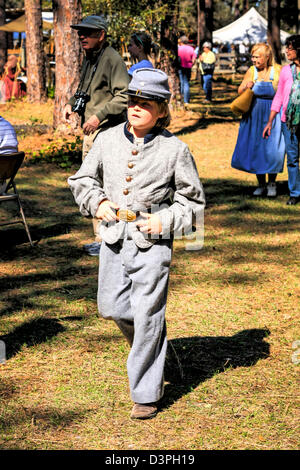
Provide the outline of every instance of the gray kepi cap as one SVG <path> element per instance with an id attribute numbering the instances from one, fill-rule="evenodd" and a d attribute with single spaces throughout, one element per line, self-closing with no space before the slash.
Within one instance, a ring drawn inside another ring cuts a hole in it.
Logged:
<path id="1" fill-rule="evenodd" d="M 158 69 L 150 68 L 139 68 L 141 69 L 136 69 L 133 73 L 131 82 L 129 84 L 127 94 L 131 96 L 135 96 L 151 100 L 160 101 L 170 101 L 171 94 L 169 90 L 168 80 L 168 76 L 162 71 Z"/>
<path id="2" fill-rule="evenodd" d="M 106 32 L 108 31 L 108 24 L 106 18 L 102 16 L 91 15 L 91 16 L 84 17 L 80 23 L 73 25 L 71 25 L 71 28 L 78 30 L 82 29 L 86 29 L 103 30 Z"/>

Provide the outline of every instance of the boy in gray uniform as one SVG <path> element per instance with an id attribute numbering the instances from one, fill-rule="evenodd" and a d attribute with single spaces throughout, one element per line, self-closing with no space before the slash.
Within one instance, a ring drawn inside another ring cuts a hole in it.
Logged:
<path id="1" fill-rule="evenodd" d="M 167 75 L 162 70 L 150 69 L 136 69 L 129 87 L 128 121 L 99 134 L 78 172 L 67 180 L 83 216 L 95 216 L 101 220 L 100 232 L 103 242 L 100 252 L 98 303 L 99 312 L 104 318 L 114 320 L 131 346 L 127 366 L 131 397 L 134 403 L 130 418 L 137 419 L 153 418 L 157 413 L 157 403 L 163 394 L 164 367 L 167 344 L 165 314 L 173 237 L 174 233 L 191 231 L 192 227 L 203 212 L 205 202 L 203 189 L 201 185 L 194 160 L 187 146 L 164 128 L 170 124 L 170 115 L 168 105 L 170 98 Z"/>

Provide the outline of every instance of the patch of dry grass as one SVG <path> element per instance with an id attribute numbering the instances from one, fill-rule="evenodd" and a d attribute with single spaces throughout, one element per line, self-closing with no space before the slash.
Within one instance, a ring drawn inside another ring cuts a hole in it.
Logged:
<path id="1" fill-rule="evenodd" d="M 17 177 L 34 240 L 40 240 L 34 249 L 29 248 L 22 228 L 2 228 L 0 234 L 2 248 L 0 290 L 1 339 L 7 345 L 7 362 L 0 366 L 0 445 L 2 449 L 60 449 L 171 450 L 298 449 L 298 366 L 292 358 L 294 341 L 299 340 L 299 311 L 300 289 L 299 276 L 300 206 L 287 207 L 287 172 L 279 176 L 279 196 L 275 200 L 253 199 L 251 194 L 255 177 L 231 169 L 230 162 L 239 124 L 228 111 L 228 102 L 235 90 L 218 82 L 215 86 L 216 102 L 211 106 L 202 104 L 202 91 L 193 86 L 192 111 L 176 115 L 171 129 L 192 148 L 207 197 L 204 249 L 197 252 L 186 252 L 185 241 L 177 240 L 174 245 L 167 313 L 169 345 L 165 393 L 157 419 L 146 422 L 131 421 L 126 368 L 128 346 L 114 324 L 98 318 L 96 303 L 97 277 L 97 259 L 83 255 L 82 244 L 91 238 L 91 223 L 80 216 L 65 182 L 70 173 L 51 165 L 26 165 Z"/>
<path id="2" fill-rule="evenodd" d="M 43 124 L 48 126 L 52 126 L 53 120 L 53 100 L 49 100 L 44 103 L 29 103 L 25 97 L 21 100 L 17 100 L 5 103 L 6 104 L 0 103 L 0 114 L 15 126 L 29 124 L 33 125 L 37 123 Z"/>

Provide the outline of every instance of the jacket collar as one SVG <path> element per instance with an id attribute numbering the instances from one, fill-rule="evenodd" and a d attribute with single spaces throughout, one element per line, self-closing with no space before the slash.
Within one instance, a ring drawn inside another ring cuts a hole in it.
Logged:
<path id="1" fill-rule="evenodd" d="M 104 50 L 109 44 L 106 42 L 105 42 L 100 49 L 90 51 L 85 54 L 86 60 L 87 60 L 93 63 L 98 59 L 98 57 L 102 50 Z"/>
<path id="2" fill-rule="evenodd" d="M 159 134 L 161 130 L 157 128 L 154 127 L 151 131 L 151 133 L 148 133 L 144 138 L 144 144 L 145 144 L 151 141 Z M 127 139 L 132 143 L 134 143 L 134 137 L 132 133 L 128 130 L 129 125 L 129 121 L 127 121 L 124 125 L 124 133 Z"/>

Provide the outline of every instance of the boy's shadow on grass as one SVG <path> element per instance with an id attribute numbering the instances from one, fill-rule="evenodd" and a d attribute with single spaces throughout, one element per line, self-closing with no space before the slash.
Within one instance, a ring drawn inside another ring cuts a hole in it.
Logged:
<path id="1" fill-rule="evenodd" d="M 194 337 L 173 339 L 168 342 L 168 349 L 165 370 L 165 379 L 168 383 L 165 387 L 165 394 L 161 401 L 161 408 L 167 408 L 184 395 L 196 388 L 200 383 L 229 368 L 246 367 L 250 367 L 256 363 L 259 359 L 264 359 L 269 356 L 270 348 L 268 343 L 263 340 L 270 334 L 269 329 L 250 329 L 242 331 L 231 337 Z"/>

